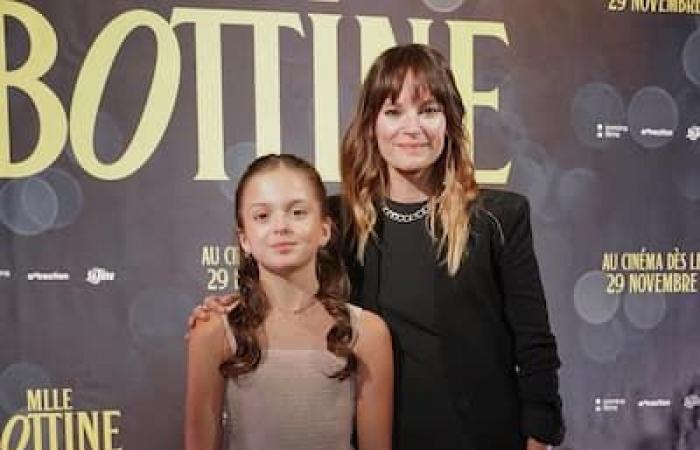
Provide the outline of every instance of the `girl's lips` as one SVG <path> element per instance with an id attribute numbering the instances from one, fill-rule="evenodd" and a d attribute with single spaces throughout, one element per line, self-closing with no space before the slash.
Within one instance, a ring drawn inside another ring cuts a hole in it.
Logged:
<path id="1" fill-rule="evenodd" d="M 276 250 L 281 251 L 288 250 L 297 244 L 294 242 L 277 242 L 279 243 L 272 244 L 271 247 Z"/>

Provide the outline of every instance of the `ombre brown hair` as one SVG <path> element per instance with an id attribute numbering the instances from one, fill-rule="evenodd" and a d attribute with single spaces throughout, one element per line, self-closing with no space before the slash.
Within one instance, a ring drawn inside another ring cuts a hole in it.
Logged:
<path id="1" fill-rule="evenodd" d="M 262 354 L 259 333 L 270 309 L 269 301 L 260 284 L 258 264 L 252 256 L 245 256 L 241 261 L 238 272 L 240 291 L 235 297 L 236 305 L 228 314 L 227 319 L 232 329 L 236 344 L 235 354 L 220 366 L 224 375 L 234 378 L 256 369 L 260 363 Z M 332 353 L 346 360 L 345 366 L 330 376 L 342 381 L 357 369 L 357 359 L 352 349 L 353 335 L 349 310 L 345 302 L 350 292 L 349 282 L 337 249 L 338 230 L 331 222 L 331 238 L 328 244 L 318 250 L 316 264 L 316 274 L 318 278 L 319 288 L 315 296 L 335 322 L 326 335 L 327 349 Z M 286 154 L 280 155 L 272 154 L 256 158 L 243 174 L 236 189 L 235 198 L 236 221 L 239 229 L 243 230 L 241 207 L 246 185 L 255 175 L 283 168 L 301 172 L 312 186 L 316 199 L 321 207 L 322 219 L 330 219 L 325 187 L 317 171 L 306 161 L 293 155 Z"/>
<path id="2" fill-rule="evenodd" d="M 377 219 L 377 207 L 389 193 L 388 167 L 379 152 L 375 130 L 378 115 L 387 98 L 394 102 L 399 97 L 406 76 L 410 73 L 415 81 L 415 95 L 430 94 L 442 107 L 446 120 L 446 135 L 443 151 L 432 167 L 430 179 L 432 191 L 428 204 L 430 213 L 427 218 L 428 231 L 437 244 L 439 262 L 446 264 L 450 275 L 456 274 L 463 260 L 469 235 L 469 208 L 477 197 L 478 189 L 475 179 L 475 170 L 469 154 L 469 144 L 463 122 L 465 110 L 451 70 L 444 56 L 436 50 L 419 43 L 392 47 L 381 54 L 372 65 L 364 81 L 353 119 L 343 139 L 341 149 L 341 169 L 344 210 L 349 217 L 344 231 L 354 239 L 357 260 L 363 262 L 366 245 L 373 234 Z"/>

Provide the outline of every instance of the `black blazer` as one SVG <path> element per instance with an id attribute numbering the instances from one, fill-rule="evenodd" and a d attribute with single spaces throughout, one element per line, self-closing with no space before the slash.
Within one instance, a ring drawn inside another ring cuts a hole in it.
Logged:
<path id="1" fill-rule="evenodd" d="M 466 433 L 479 450 L 523 450 L 527 435 L 554 446 L 562 442 L 564 431 L 558 387 L 557 369 L 560 365 L 554 337 L 550 330 L 544 294 L 533 248 L 528 203 L 524 196 L 506 191 L 482 190 L 470 211 L 470 233 L 466 258 L 455 277 L 449 276 L 445 265 L 436 265 L 435 272 L 436 317 L 441 337 L 441 350 L 447 373 L 449 391 Z M 381 314 L 377 299 L 381 254 L 375 238 L 368 243 L 363 264 L 356 262 L 352 239 L 343 243 L 344 258 L 353 287 L 353 302 Z M 342 222 L 340 199 L 335 197 L 331 199 L 331 209 Z M 375 229 L 378 241 L 382 235 L 381 221 Z"/>

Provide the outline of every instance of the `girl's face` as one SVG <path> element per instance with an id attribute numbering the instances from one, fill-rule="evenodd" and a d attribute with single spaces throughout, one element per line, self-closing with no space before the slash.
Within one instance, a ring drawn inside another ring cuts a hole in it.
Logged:
<path id="1" fill-rule="evenodd" d="M 375 133 L 380 154 L 387 165 L 390 183 L 398 176 L 420 176 L 426 173 L 440 156 L 444 146 L 446 130 L 446 118 L 442 107 L 426 89 L 416 89 L 414 75 L 409 71 L 404 79 L 401 91 L 395 102 L 387 97 L 377 117 L 375 127 Z"/>
<path id="2" fill-rule="evenodd" d="M 331 228 L 329 219 L 322 217 L 321 204 L 309 179 L 299 170 L 281 167 L 259 173 L 250 178 L 244 188 L 239 212 L 242 228 L 239 232 L 239 239 L 242 249 L 253 256 L 257 262 L 259 269 L 279 274 L 286 274 L 307 268 L 315 270 L 316 256 L 318 249 L 326 244 L 330 238 Z"/>

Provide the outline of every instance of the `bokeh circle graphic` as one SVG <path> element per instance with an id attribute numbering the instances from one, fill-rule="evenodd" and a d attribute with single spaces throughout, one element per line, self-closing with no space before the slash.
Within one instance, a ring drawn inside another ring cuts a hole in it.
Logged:
<path id="1" fill-rule="evenodd" d="M 461 6 L 464 2 L 464 0 L 423 0 L 423 2 L 427 7 L 436 12 L 443 13 L 453 12 Z"/>
<path id="2" fill-rule="evenodd" d="M 604 323 L 612 319 L 619 307 L 621 299 L 619 294 L 610 294 L 606 292 L 606 287 L 608 282 L 606 274 L 601 271 L 591 271 L 583 274 L 576 282 L 574 288 L 573 297 L 575 310 L 581 319 L 590 324 L 596 325 Z"/>
<path id="3" fill-rule="evenodd" d="M 43 388 L 51 385 L 51 378 L 45 369 L 32 362 L 22 361 L 18 361 L 7 366 L 0 375 L 0 407 L 7 412 L 12 412 L 23 408 L 27 406 L 26 390 L 34 388 Z"/>
<path id="4" fill-rule="evenodd" d="M 681 56 L 683 69 L 687 78 L 693 83 L 698 86 L 700 86 L 700 30 L 695 30 L 687 39 L 684 45 Z M 696 17 L 696 21 L 700 21 L 700 18 Z"/>
<path id="5" fill-rule="evenodd" d="M 578 141 L 589 147 L 598 148 L 604 148 L 614 141 L 606 139 L 600 134 L 606 126 L 617 126 L 626 124 L 624 103 L 620 94 L 612 85 L 597 82 L 587 84 L 581 87 L 573 97 L 570 109 L 570 122 Z"/>
<path id="6" fill-rule="evenodd" d="M 587 358 L 599 363 L 610 363 L 616 361 L 624 346 L 624 333 L 618 321 L 614 320 L 603 324 L 595 325 L 584 324 L 579 330 L 578 335 L 579 344 Z"/>
<path id="7" fill-rule="evenodd" d="M 676 101 L 666 90 L 655 86 L 649 86 L 639 90 L 631 99 L 628 109 L 628 118 L 630 133 L 633 140 L 643 147 L 648 148 L 659 148 L 671 141 L 677 129 L 679 121 L 679 110 Z"/>
<path id="8" fill-rule="evenodd" d="M 656 327 L 664 317 L 667 309 L 666 295 L 659 293 L 633 294 L 628 293 L 624 296 L 623 305 L 623 309 L 627 318 L 632 325 L 641 330 L 650 330 Z"/>
<path id="9" fill-rule="evenodd" d="M 14 180 L 4 185 L 0 191 L 0 221 L 17 235 L 30 236 L 37 235 L 52 228 L 58 215 L 59 205 L 59 200 L 52 186 L 38 175 L 30 178 Z"/>
<path id="10" fill-rule="evenodd" d="M 49 183 L 56 195 L 58 202 L 58 209 L 57 216 L 53 224 L 54 229 L 62 228 L 74 223 L 77 218 L 83 209 L 84 199 L 83 191 L 78 181 L 71 174 L 64 170 L 59 168 L 49 168 L 40 174 L 40 178 Z"/>

